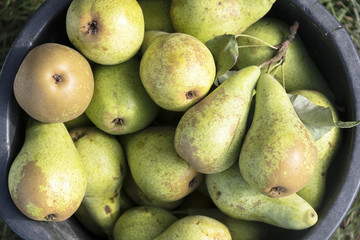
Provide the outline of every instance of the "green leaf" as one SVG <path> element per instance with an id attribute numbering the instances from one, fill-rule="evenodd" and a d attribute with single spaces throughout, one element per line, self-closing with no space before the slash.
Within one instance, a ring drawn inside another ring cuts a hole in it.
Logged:
<path id="1" fill-rule="evenodd" d="M 345 121 L 347 122 L 341 121 L 339 121 L 335 123 L 336 126 L 340 128 L 351 128 L 356 126 L 360 124 L 360 121 Z"/>
<path id="2" fill-rule="evenodd" d="M 332 117 L 332 113 L 330 108 L 317 105 L 313 103 L 305 97 L 300 95 L 296 95 L 288 94 L 290 100 L 297 114 L 300 119 L 311 133 L 315 140 L 315 141 L 319 139 L 333 128 L 335 124 Z"/>
<path id="3" fill-rule="evenodd" d="M 238 71 L 235 70 L 232 70 L 228 71 L 224 74 L 216 78 L 214 82 L 214 85 L 217 86 L 221 85 L 222 83 L 232 75 Z"/>
<path id="4" fill-rule="evenodd" d="M 216 63 L 217 69 L 217 77 L 222 76 L 234 66 L 237 60 L 239 53 L 237 40 L 235 35 L 231 35 L 227 34 L 228 35 L 222 35 L 210 40 L 206 43 L 206 45 L 212 53 L 214 57 Z"/>
<path id="5" fill-rule="evenodd" d="M 212 54 L 216 62 L 218 61 L 220 54 L 222 50 L 227 44 L 231 38 L 235 38 L 235 35 L 229 34 L 224 34 L 226 35 L 221 35 L 214 38 L 206 42 L 205 44 L 208 48 Z"/>

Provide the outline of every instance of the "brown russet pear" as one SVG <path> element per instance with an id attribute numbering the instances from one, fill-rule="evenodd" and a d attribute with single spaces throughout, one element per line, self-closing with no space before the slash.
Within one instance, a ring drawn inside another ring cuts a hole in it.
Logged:
<path id="1" fill-rule="evenodd" d="M 169 33 L 154 39 L 143 54 L 140 65 L 140 75 L 142 83 L 149 95 L 157 105 L 165 109 L 173 111 L 185 111 L 196 103 L 208 93 L 215 79 L 216 69 L 214 59 L 209 49 L 200 41 L 194 37 L 183 33 Z"/>
<path id="2" fill-rule="evenodd" d="M 172 0 L 171 4 L 170 15 L 174 28 L 178 32 L 186 33 L 192 35 L 205 43 L 209 40 L 217 36 L 225 34 L 239 34 L 261 18 L 270 10 L 275 0 L 228 0 L 224 1 L 214 0 L 198 0 L 194 1 L 186 0 Z"/>
<path id="3" fill-rule="evenodd" d="M 318 160 L 317 165 L 313 174 L 311 178 L 307 184 L 299 191 L 296 193 L 304 199 L 316 210 L 320 208 L 323 201 L 326 189 L 326 181 L 328 168 L 338 152 L 341 142 L 342 136 L 342 132 L 341 128 L 335 126 L 323 136 L 320 139 L 316 140 L 316 144 L 318 152 Z M 337 111 L 334 104 L 323 94 L 317 91 L 311 90 L 296 90 L 289 93 L 296 95 L 300 95 L 305 97 L 316 105 L 330 108 L 334 122 L 339 122 L 339 117 Z"/>
<path id="4" fill-rule="evenodd" d="M 106 133 L 95 127 L 78 127 L 70 130 L 69 132 L 74 142 L 76 148 L 80 155 L 85 168 L 87 179 L 87 186 L 85 195 L 81 205 L 83 211 L 88 213 L 85 218 L 80 218 L 84 215 L 74 215 L 81 221 L 88 221 L 89 218 L 102 229 L 102 232 L 107 235 L 111 235 L 113 227 L 120 215 L 121 203 L 120 193 L 127 170 L 127 165 L 122 147 L 118 140 L 115 136 Z"/>
<path id="5" fill-rule="evenodd" d="M 18 209 L 25 215 L 31 219 L 39 221 L 62 221 L 67 219 L 72 216 L 79 207 L 82 200 L 85 194 L 87 184 L 86 173 L 82 161 L 66 128 L 63 123 L 43 123 L 30 118 L 26 127 L 25 140 L 23 146 L 11 165 L 9 172 L 8 181 L 9 191 L 12 199 Z"/>
<path id="6" fill-rule="evenodd" d="M 94 80 L 92 70 L 88 61 L 79 52 L 74 49 L 64 45 L 56 43 L 44 43 L 32 49 L 26 56 L 22 62 L 16 74 L 13 85 L 13 89 L 15 97 L 21 108 L 34 119 L 43 122 L 66 122 L 74 119 L 83 114 L 92 99 L 94 88 Z"/>
<path id="7" fill-rule="evenodd" d="M 211 174 L 223 171 L 229 167 L 237 161 L 240 151 L 242 141 L 245 134 L 249 110 L 253 96 L 253 92 L 260 75 L 260 68 L 256 66 L 251 66 L 238 71 L 232 75 L 223 83 L 198 103 L 185 112 L 177 126 L 174 141 L 176 152 L 199 172 L 207 174 Z"/>
<path id="8" fill-rule="evenodd" d="M 113 240 L 153 240 L 163 232 L 177 220 L 177 219 L 172 213 L 167 210 L 158 207 L 144 206 L 138 206 L 133 208 L 132 208 L 122 214 L 119 218 L 114 228 L 113 235 Z"/>
<path id="9" fill-rule="evenodd" d="M 299 34 L 298 33 L 290 44 L 286 52 L 285 62 L 275 72 L 274 77 L 283 85 L 287 92 L 306 89 L 319 91 L 330 98 L 334 98 L 334 95 L 328 85 L 323 76 L 312 59 Z M 266 61 L 271 58 L 276 54 L 277 51 L 265 45 L 265 43 L 258 40 L 259 39 L 268 43 L 274 46 L 277 46 L 283 42 L 288 36 L 290 32 L 290 25 L 283 21 L 275 18 L 265 17 L 255 23 L 246 30 L 244 34 L 255 37 L 255 39 L 243 36 L 238 37 L 239 52 L 239 56 L 237 60 L 236 66 L 241 69 L 247 66 L 258 65 Z M 301 24 L 299 26 L 299 32 L 302 28 Z"/>
<path id="10" fill-rule="evenodd" d="M 271 75 L 264 73 L 259 79 L 256 90 L 256 99 L 254 116 L 250 127 L 246 134 L 241 150 L 239 160 L 240 171 L 245 180 L 253 187 L 262 193 L 272 197 L 283 197 L 295 193 L 305 186 L 311 177 L 316 167 L 318 155 L 315 141 L 310 132 L 298 117 L 284 89 L 278 81 Z"/>
<path id="11" fill-rule="evenodd" d="M 193 215 L 184 217 L 178 220 L 165 230 L 161 235 L 153 240 L 184 240 L 182 239 L 191 240 L 211 240 L 215 239 L 228 240 L 232 239 L 228 228 L 224 224 L 213 218 L 201 215 Z"/>
<path id="12" fill-rule="evenodd" d="M 148 196 L 159 201 L 170 202 L 176 201 L 181 199 L 195 190 L 203 179 L 203 175 L 199 173 L 189 164 L 178 155 L 175 150 L 174 143 L 175 127 L 167 126 L 152 126 L 132 134 L 123 136 L 122 141 L 126 154 L 130 171 L 134 180 L 140 189 Z"/>

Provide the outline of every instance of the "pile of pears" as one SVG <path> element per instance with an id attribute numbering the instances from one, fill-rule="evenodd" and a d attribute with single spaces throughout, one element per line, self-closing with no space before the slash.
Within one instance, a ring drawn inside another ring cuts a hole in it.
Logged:
<path id="1" fill-rule="evenodd" d="M 31 50 L 19 69 L 14 81 L 14 95 L 26 114 L 26 131 L 23 145 L 11 166 L 8 177 L 9 191 L 15 205 L 25 216 L 36 221 L 63 221 L 74 215 L 94 236 L 118 240 L 227 239 L 267 239 L 283 237 L 281 229 L 302 230 L 314 226 L 318 220 L 317 211 L 321 208 L 326 188 L 326 172 L 338 150 L 341 139 L 341 128 L 333 125 L 321 136 L 314 134 L 300 116 L 290 97 L 302 97 L 303 105 L 328 111 L 334 124 L 339 118 L 333 94 L 302 43 L 289 24 L 267 16 L 276 0 L 137 0 L 73 0 L 68 9 L 64 22 L 71 46 L 46 43 Z M 262 64 L 278 54 L 279 46 L 288 40 L 288 47 L 284 56 L 269 64 Z M 77 59 L 70 58 L 70 53 L 58 51 L 64 48 L 77 54 Z M 57 59 L 76 68 L 62 67 Z M 45 74 L 38 65 L 46 66 Z M 291 43 L 287 37 L 292 34 Z"/>

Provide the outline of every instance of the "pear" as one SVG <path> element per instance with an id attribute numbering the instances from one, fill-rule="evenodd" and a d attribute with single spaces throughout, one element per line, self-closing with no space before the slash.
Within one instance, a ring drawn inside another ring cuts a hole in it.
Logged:
<path id="1" fill-rule="evenodd" d="M 242 220 L 231 217 L 225 214 L 217 208 L 204 208 L 198 207 L 200 208 L 189 208 L 185 211 L 190 215 L 202 215 L 210 217 L 215 219 L 219 221 L 228 227 L 230 233 L 233 240 L 253 240 L 270 239 L 269 236 L 271 228 L 270 227 L 271 225 L 262 222 Z"/>
<path id="2" fill-rule="evenodd" d="M 206 175 L 206 184 L 211 197 L 217 207 L 227 215 L 233 218 L 251 221 L 257 221 L 266 223 L 286 229 L 299 230 L 308 228 L 314 225 L 317 221 L 318 217 L 316 211 L 303 199 L 295 193 L 281 198 L 275 198 L 269 197 L 261 193 L 249 185 L 240 173 L 238 165 L 234 164 L 233 166 L 221 173 Z"/>
<path id="3" fill-rule="evenodd" d="M 8 178 L 8 186 L 11 197 L 17 208 L 26 216 L 31 219 L 39 221 L 62 221 L 71 217 L 78 208 L 85 194 L 87 183 L 85 170 L 79 154 L 76 149 L 66 128 L 63 123 L 43 123 L 33 119 L 30 119 L 26 127 L 25 140 L 23 145 L 10 167 Z"/>
<path id="4" fill-rule="evenodd" d="M 172 0 L 170 12 L 170 16 L 175 30 L 178 32 L 182 32 L 193 36 L 205 43 L 209 40 L 217 36 L 225 34 L 240 34 L 250 26 L 264 16 L 271 8 L 275 0 L 254 0 L 250 1 L 246 0 L 228 0 L 224 1 L 214 0 L 199 0 L 195 1 L 183 0 Z"/>
<path id="5" fill-rule="evenodd" d="M 316 144 L 318 152 L 318 160 L 317 165 L 312 176 L 309 181 L 297 194 L 303 198 L 315 209 L 319 209 L 323 201 L 326 188 L 326 181 L 327 171 L 331 163 L 335 157 L 339 149 L 342 137 L 342 132 L 341 128 L 335 127 L 330 130 L 330 131 L 320 138 L 321 139 L 316 140 Z M 290 93 L 296 95 L 301 95 L 305 97 L 315 104 L 324 107 L 328 107 L 331 109 L 332 115 L 334 122 L 339 121 L 338 113 L 333 103 L 326 96 L 321 93 L 317 91 L 311 90 L 295 90 Z"/>
<path id="6" fill-rule="evenodd" d="M 99 64 L 108 65 L 118 64 L 126 61 L 133 57 L 139 50 L 143 40 L 145 28 L 144 18 L 142 10 L 140 6 L 136 0 L 122 0 L 118 1 L 94 0 L 73 0 L 68 8 L 66 16 L 66 29 L 67 35 L 72 44 L 86 57 L 92 61 Z"/>
<path id="7" fill-rule="evenodd" d="M 55 43 L 45 43 L 34 48 L 26 55 L 19 68 L 14 79 L 13 88 L 15 98 L 22 109 L 33 118 L 39 121 L 48 123 L 53 122 L 65 122 L 76 118 L 83 113 L 88 106 L 93 95 L 94 87 L 94 82 L 93 73 L 89 63 L 79 52 L 74 49 L 64 45 Z"/>
<path id="8" fill-rule="evenodd" d="M 169 33 L 167 32 L 156 30 L 147 30 L 144 35 L 144 39 L 140 51 L 141 49 L 141 53 L 143 54 L 153 41 L 158 37 Z"/>
<path id="9" fill-rule="evenodd" d="M 155 30 L 167 32 L 174 32 L 174 31 L 170 17 L 170 10 L 171 0 L 138 0 L 138 2 L 142 10 L 144 16 L 145 26 L 145 30 Z"/>
<path id="10" fill-rule="evenodd" d="M 215 78 L 216 70 L 214 59 L 209 49 L 201 42 L 197 39 L 189 35 L 181 33 L 170 33 L 154 39 L 143 55 L 140 64 L 140 74 L 141 80 L 146 90 L 152 99 L 162 108 L 173 111 L 185 111 L 206 95 L 209 91 Z"/>
<path id="11" fill-rule="evenodd" d="M 81 128 L 75 128 L 69 131 L 78 152 L 84 165 L 87 177 L 87 186 L 85 195 L 81 204 L 92 220 L 99 225 L 105 234 L 110 235 L 113 227 L 120 214 L 120 192 L 126 173 L 127 165 L 122 147 L 115 136 L 103 132 L 97 128 L 93 127 L 83 127 Z M 80 222 L 82 219 L 79 216 Z"/>
<path id="12" fill-rule="evenodd" d="M 174 240 L 178 239 L 195 240 L 201 239 L 202 240 L 211 240 L 216 239 L 227 240 L 231 240 L 231 236 L 227 227 L 219 221 L 209 217 L 201 215 L 195 215 L 182 218 L 178 220 L 174 223 L 160 235 L 153 240 Z"/>
<path id="13" fill-rule="evenodd" d="M 250 127 L 246 134 L 241 150 L 239 160 L 240 171 L 245 180 L 253 187 L 262 193 L 272 197 L 283 197 L 294 193 L 298 191 L 306 185 L 313 173 L 316 166 L 318 155 L 315 141 L 310 132 L 298 117 L 284 89 L 276 79 L 271 75 L 265 73 L 261 75 L 256 88 L 256 99 L 254 116 Z"/>
<path id="14" fill-rule="evenodd" d="M 183 199 L 181 199 L 174 201 L 169 202 L 167 201 L 162 201 L 158 200 L 146 195 L 137 185 L 134 180 L 130 172 L 128 172 L 125 178 L 123 189 L 127 194 L 132 201 L 138 205 L 147 206 L 159 207 L 167 210 L 171 210 L 176 208 L 183 203 Z"/>
<path id="15" fill-rule="evenodd" d="M 179 155 L 199 172 L 207 174 L 213 174 L 225 170 L 238 160 L 242 141 L 245 134 L 247 119 L 252 100 L 253 92 L 260 75 L 260 68 L 256 66 L 250 66 L 239 71 L 232 75 L 223 83 L 198 103 L 188 110 L 181 119 L 176 129 L 174 145 L 176 150 Z"/>
<path id="16" fill-rule="evenodd" d="M 174 147 L 174 143 L 175 127 L 158 126 L 150 127 L 143 130 L 124 137 L 123 141 L 130 171 L 134 180 L 143 193 L 155 200 L 166 202 L 172 202 L 181 199 L 195 190 L 203 179 L 203 175 L 199 173 L 177 154 Z"/>
<path id="17" fill-rule="evenodd" d="M 114 240 L 152 240 L 158 236 L 168 228 L 172 224 L 178 219 L 168 211 L 164 209 L 156 207 L 144 206 L 139 206 L 131 209 L 122 214 L 116 223 L 114 228 L 113 235 Z"/>
<path id="18" fill-rule="evenodd" d="M 98 128 L 107 133 L 114 135 L 120 135 L 135 132 L 144 128 L 152 122 L 158 114 L 159 108 L 151 99 L 142 85 L 139 75 L 139 60 L 135 57 L 123 63 L 111 66 L 101 65 L 97 65 L 93 68 L 95 83 L 94 95 L 88 107 L 85 112 L 88 117 Z"/>
<path id="19" fill-rule="evenodd" d="M 286 53 L 285 63 L 278 68 L 274 75 L 277 80 L 284 85 L 287 92 L 300 89 L 310 89 L 320 91 L 328 97 L 333 99 L 334 95 L 320 72 L 310 56 L 299 35 L 296 35 L 295 39 L 290 44 Z M 276 18 L 264 17 L 248 28 L 244 33 L 262 40 L 274 46 L 281 44 L 286 39 L 290 32 L 290 25 Z M 239 56 L 236 65 L 240 69 L 241 69 L 247 66 L 258 65 L 266 61 L 275 55 L 275 50 L 269 47 L 265 46 L 265 44 L 255 39 L 246 37 L 238 37 L 239 52 Z M 254 47 L 254 45 L 262 46 L 260 47 Z M 250 47 L 244 47 L 248 45 Z"/>
<path id="20" fill-rule="evenodd" d="M 79 116 L 69 121 L 64 122 L 65 127 L 69 130 L 73 128 L 88 126 L 92 126 L 94 125 L 84 112 Z"/>

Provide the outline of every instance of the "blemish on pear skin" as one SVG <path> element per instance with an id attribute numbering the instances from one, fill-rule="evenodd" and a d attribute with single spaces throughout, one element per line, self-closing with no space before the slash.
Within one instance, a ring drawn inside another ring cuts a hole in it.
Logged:
<path id="1" fill-rule="evenodd" d="M 111 212 L 111 210 L 109 206 L 107 205 L 105 205 L 104 209 L 106 214 L 110 214 Z"/>
<path id="2" fill-rule="evenodd" d="M 197 177 L 195 177 L 189 182 L 188 186 L 189 188 L 193 188 L 193 187 L 197 186 L 198 181 Z"/>
<path id="3" fill-rule="evenodd" d="M 220 197 L 222 193 L 219 191 L 217 191 L 216 194 L 216 199 L 217 201 Z"/>
<path id="4" fill-rule="evenodd" d="M 43 184 L 47 182 L 45 175 L 42 172 L 40 168 L 36 166 L 35 162 L 28 162 L 23 168 L 21 172 L 22 177 L 15 187 L 11 191 L 11 195 L 13 199 L 15 204 L 21 211 L 25 213 L 31 217 L 31 213 L 27 213 L 27 209 L 25 207 L 28 205 L 25 203 L 30 203 L 36 206 L 46 206 L 46 202 L 44 202 L 44 199 L 47 199 L 47 191 L 42 191 L 45 189 Z M 43 208 L 43 212 L 46 212 L 47 209 Z M 32 176 L 36 176 L 35 178 Z"/>

